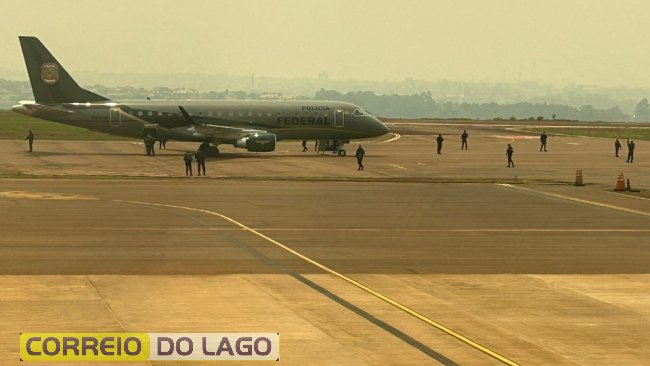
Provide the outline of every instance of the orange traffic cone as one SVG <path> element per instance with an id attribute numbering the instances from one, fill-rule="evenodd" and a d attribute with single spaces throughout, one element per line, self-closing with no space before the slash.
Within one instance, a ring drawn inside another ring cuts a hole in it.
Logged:
<path id="1" fill-rule="evenodd" d="M 623 173 L 620 173 L 617 178 L 616 184 L 615 191 L 625 191 L 626 189 L 624 175 Z"/>
<path id="2" fill-rule="evenodd" d="M 575 186 L 584 186 L 583 179 L 582 171 L 581 169 L 577 169 L 576 172 L 575 182 Z"/>

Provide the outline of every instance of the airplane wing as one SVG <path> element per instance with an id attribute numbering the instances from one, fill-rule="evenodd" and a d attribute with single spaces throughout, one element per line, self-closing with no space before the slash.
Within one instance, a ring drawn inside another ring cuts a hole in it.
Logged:
<path id="1" fill-rule="evenodd" d="M 196 125 L 191 127 L 188 131 L 195 131 L 201 134 L 211 136 L 216 140 L 233 140 L 250 135 L 256 134 L 267 133 L 267 131 L 263 130 L 242 128 L 208 124 L 201 125 Z"/>
<path id="2" fill-rule="evenodd" d="M 258 129 L 210 124 L 198 124 L 187 111 L 181 106 L 178 107 L 183 117 L 188 124 L 192 126 L 188 130 L 192 132 L 197 132 L 201 134 L 210 136 L 216 140 L 234 140 L 251 135 L 258 134 L 267 133 L 267 131 Z"/>

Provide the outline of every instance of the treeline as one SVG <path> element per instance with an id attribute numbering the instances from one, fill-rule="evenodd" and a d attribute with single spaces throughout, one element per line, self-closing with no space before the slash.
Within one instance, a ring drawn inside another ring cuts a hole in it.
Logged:
<path id="1" fill-rule="evenodd" d="M 608 109 L 597 109 L 590 105 L 576 107 L 555 104 L 522 102 L 511 104 L 484 103 L 436 102 L 428 91 L 420 94 L 402 95 L 395 94 L 389 95 L 378 95 L 371 91 L 348 92 L 344 94 L 334 90 L 322 89 L 315 94 L 315 99 L 347 101 L 358 105 L 375 115 L 384 117 L 407 118 L 456 118 L 479 119 L 554 119 L 592 121 L 630 121 L 631 117 L 621 111 L 618 106 Z"/>
<path id="2" fill-rule="evenodd" d="M 528 119 L 600 121 L 613 121 L 617 122 L 638 121 L 650 122 L 650 105 L 647 99 L 643 99 L 636 105 L 632 116 L 625 113 L 618 106 L 606 109 L 597 108 L 592 105 L 584 105 L 577 107 L 564 104 L 549 103 L 521 102 L 506 104 L 491 102 L 436 101 L 429 92 L 410 94 L 377 94 L 372 91 L 361 91 L 342 93 L 335 90 L 329 90 L 321 88 L 312 99 L 347 101 L 361 106 L 376 116 L 400 118 L 457 118 L 480 119 Z M 107 87 L 100 85 L 87 87 L 95 92 L 115 100 L 136 99 L 181 100 L 190 99 L 220 100 L 263 99 L 268 100 L 297 99 L 309 99 L 309 97 L 286 96 L 281 93 L 251 93 L 243 91 L 210 91 L 206 92 L 195 89 L 161 87 L 147 88 L 126 86 L 118 87 Z M 30 82 L 0 79 L 0 108 L 9 108 L 21 100 L 33 100 Z"/>

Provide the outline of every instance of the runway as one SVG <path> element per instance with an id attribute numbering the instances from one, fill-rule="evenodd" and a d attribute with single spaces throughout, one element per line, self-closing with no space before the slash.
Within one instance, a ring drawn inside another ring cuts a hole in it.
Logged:
<path id="1" fill-rule="evenodd" d="M 385 149 L 385 155 L 370 157 L 366 177 L 340 168 L 353 161 L 327 156 L 304 157 L 291 151 L 273 157 L 233 157 L 208 163 L 209 179 L 175 178 L 175 151 L 163 152 L 157 159 L 127 155 L 98 157 L 100 168 L 131 169 L 120 177 L 83 177 L 74 173 L 91 158 L 72 142 L 69 156 L 40 155 L 19 169 L 40 179 L 0 179 L 0 314 L 0 364 L 17 364 L 17 333 L 32 331 L 281 332 L 282 364 L 411 365 L 576 364 L 644 364 L 650 356 L 650 280 L 649 200 L 606 192 L 605 181 L 581 188 L 552 183 L 564 168 L 540 161 L 537 171 L 553 171 L 548 177 L 527 176 L 544 184 L 507 185 L 508 177 L 481 168 L 489 156 L 470 161 L 458 151 L 448 156 L 467 165 L 466 180 L 493 179 L 495 183 L 432 183 L 423 179 L 463 178 L 457 164 L 431 156 L 420 158 L 427 168 L 413 173 L 413 147 L 426 136 L 404 135 L 394 142 L 364 142 L 367 151 Z M 489 150 L 493 141 L 486 134 L 477 136 L 477 148 Z M 162 177 L 141 177 L 130 165 L 142 161 L 141 172 Z M 568 148 L 572 138 L 557 138 L 556 144 Z M 634 172 L 643 178 L 648 170 L 640 163 Z M 0 150 L 10 150 L 15 142 L 0 142 Z M 42 178 L 57 172 L 65 174 L 54 179 Z M 59 159 L 58 168 L 49 167 L 52 159 Z M 529 159 L 543 159 L 531 152 Z"/>

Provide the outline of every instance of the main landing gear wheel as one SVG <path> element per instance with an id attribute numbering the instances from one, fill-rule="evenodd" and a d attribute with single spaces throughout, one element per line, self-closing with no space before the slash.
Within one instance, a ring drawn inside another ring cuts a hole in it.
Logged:
<path id="1" fill-rule="evenodd" d="M 216 157 L 218 156 L 220 151 L 219 151 L 218 147 L 209 143 L 205 142 L 206 143 L 202 143 L 199 147 L 200 151 L 201 149 L 207 157 Z"/>
<path id="2" fill-rule="evenodd" d="M 209 157 L 218 157 L 219 153 L 220 153 L 219 149 L 215 146 L 210 146 L 207 151 L 206 155 Z"/>
<path id="3" fill-rule="evenodd" d="M 337 153 L 338 155 L 338 156 L 342 157 L 346 156 L 346 151 L 342 149 L 340 149 L 340 151 L 339 149 Z"/>

